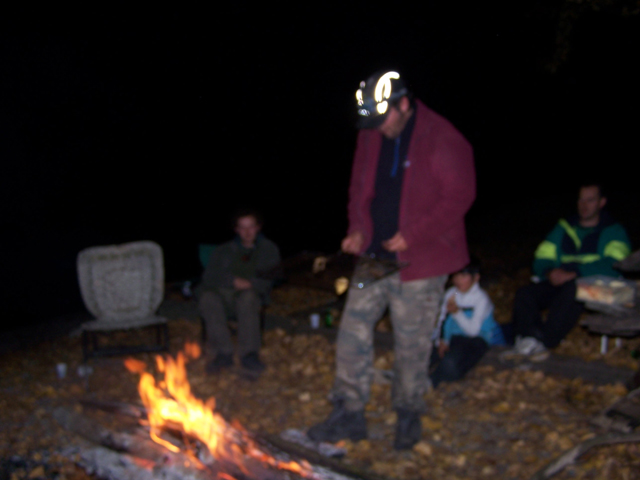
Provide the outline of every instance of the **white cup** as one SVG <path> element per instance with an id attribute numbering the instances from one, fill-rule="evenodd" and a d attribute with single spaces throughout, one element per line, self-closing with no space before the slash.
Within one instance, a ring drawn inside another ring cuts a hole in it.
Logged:
<path id="1" fill-rule="evenodd" d="M 316 329 L 318 329 L 320 324 L 320 314 L 316 313 L 310 315 L 310 322 L 311 328 Z"/>
<path id="2" fill-rule="evenodd" d="M 79 377 L 86 377 L 90 376 L 93 372 L 93 371 L 92 367 L 84 365 L 80 365 L 79 367 L 78 365 L 77 373 Z"/>
<path id="3" fill-rule="evenodd" d="M 59 379 L 65 378 L 67 371 L 67 364 L 65 363 L 58 363 L 56 366 L 56 372 Z"/>

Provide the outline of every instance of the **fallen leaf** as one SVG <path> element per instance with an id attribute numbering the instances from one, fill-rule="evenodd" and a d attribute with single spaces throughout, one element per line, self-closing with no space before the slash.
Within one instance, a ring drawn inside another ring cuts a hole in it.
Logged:
<path id="1" fill-rule="evenodd" d="M 511 410 L 511 406 L 508 402 L 504 401 L 494 406 L 491 410 L 494 413 L 507 413 Z"/>
<path id="2" fill-rule="evenodd" d="M 298 397 L 299 401 L 304 402 L 309 402 L 311 399 L 311 394 L 308 392 L 303 392 L 305 393 L 301 393 Z"/>
<path id="3" fill-rule="evenodd" d="M 41 465 L 32 470 L 29 474 L 28 478 L 32 479 L 45 476 L 45 472 L 44 467 Z"/>
<path id="4" fill-rule="evenodd" d="M 433 454 L 433 450 L 432 446 L 428 443 L 424 441 L 419 442 L 413 446 L 413 451 L 423 456 L 428 457 L 432 455 Z"/>

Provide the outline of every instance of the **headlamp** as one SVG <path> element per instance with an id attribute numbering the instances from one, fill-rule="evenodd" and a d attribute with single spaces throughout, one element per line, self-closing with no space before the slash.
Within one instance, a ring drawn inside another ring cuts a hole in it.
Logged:
<path id="1" fill-rule="evenodd" d="M 407 90 L 398 72 L 393 71 L 379 72 L 373 75 L 366 81 L 360 82 L 359 88 L 356 92 L 357 112 L 359 118 L 358 125 L 359 128 L 375 128 L 384 122 L 384 119 L 389 110 L 390 105 L 403 96 L 407 95 Z"/>

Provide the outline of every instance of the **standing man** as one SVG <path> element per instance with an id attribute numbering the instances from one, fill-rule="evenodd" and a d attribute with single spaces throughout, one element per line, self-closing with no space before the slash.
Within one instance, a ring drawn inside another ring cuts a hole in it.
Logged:
<path id="1" fill-rule="evenodd" d="M 314 440 L 333 442 L 346 438 L 356 441 L 367 437 L 364 409 L 368 401 L 373 369 L 373 334 L 375 325 L 389 306 L 394 333 L 395 359 L 392 398 L 397 417 L 395 449 L 409 449 L 421 439 L 421 415 L 425 407 L 423 397 L 428 387 L 427 373 L 431 347 L 431 335 L 436 323 L 440 302 L 448 274 L 463 268 L 469 261 L 463 218 L 475 199 L 475 176 L 472 148 L 463 136 L 445 119 L 412 97 L 404 81 L 397 72 L 377 72 L 362 83 L 356 93 L 359 131 L 350 184 L 348 212 L 349 226 L 341 247 L 344 252 L 355 254 L 364 253 L 385 259 L 396 259 L 409 264 L 406 268 L 363 289 L 350 289 L 341 321 L 337 343 L 336 376 L 331 396 L 334 410 L 325 421 L 310 428 L 307 435 Z"/>
<path id="2" fill-rule="evenodd" d="M 548 349 L 555 348 L 576 324 L 583 309 L 583 303 L 576 301 L 576 278 L 597 274 L 616 277 L 621 275 L 613 267 L 614 263 L 623 259 L 630 253 L 630 242 L 625 229 L 604 210 L 607 200 L 598 184 L 588 183 L 580 186 L 577 204 L 577 214 L 567 220 L 561 219 L 538 247 L 534 255 L 533 272 L 539 281 L 520 288 L 516 293 L 512 321 L 513 332 L 516 336 L 515 348 L 506 355 L 528 355 L 534 360 L 542 360 L 548 356 Z M 542 311 L 548 309 L 546 321 L 542 322 Z"/>
<path id="3" fill-rule="evenodd" d="M 259 357 L 259 350 L 261 345 L 260 312 L 263 304 L 267 303 L 273 281 L 267 278 L 261 278 L 259 274 L 274 270 L 280 262 L 280 255 L 278 247 L 260 233 L 262 222 L 260 215 L 252 210 L 244 210 L 236 213 L 233 222 L 236 238 L 215 248 L 211 255 L 203 275 L 199 298 L 199 309 L 206 326 L 209 354 L 214 355 L 206 367 L 207 373 L 216 373 L 226 367 L 232 366 L 234 349 L 228 325 L 228 316 L 235 316 L 238 324 L 238 353 L 242 367 L 260 374 L 266 367 Z"/>

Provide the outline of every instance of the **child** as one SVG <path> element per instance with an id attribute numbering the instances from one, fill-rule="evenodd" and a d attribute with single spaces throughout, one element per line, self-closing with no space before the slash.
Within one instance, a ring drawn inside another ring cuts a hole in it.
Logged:
<path id="1" fill-rule="evenodd" d="M 478 262 L 473 262 L 452 275 L 453 286 L 446 291 L 441 309 L 436 336 L 442 326 L 442 338 L 435 338 L 436 347 L 432 352 L 430 377 L 434 388 L 442 381 L 453 381 L 462 378 L 482 357 L 491 345 L 502 345 L 506 344 L 501 328 L 494 319 L 493 314 L 494 307 L 488 295 L 478 284 L 480 278 Z"/>

